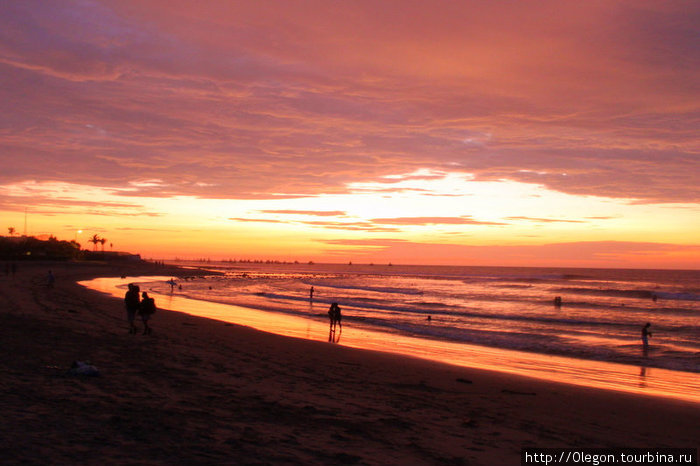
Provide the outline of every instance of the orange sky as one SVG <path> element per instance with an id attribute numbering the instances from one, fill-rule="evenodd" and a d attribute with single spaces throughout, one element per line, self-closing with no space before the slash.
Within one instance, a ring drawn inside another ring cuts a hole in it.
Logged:
<path id="1" fill-rule="evenodd" d="M 194 257 L 443 264 L 698 268 L 700 253 L 697 26 L 700 15 L 698 2 L 594 1 L 443 2 L 427 1 L 269 1 L 265 2 L 91 1 L 44 2 L 32 0 L 0 4 L 0 219 L 0 228 L 23 232 L 26 209 L 28 234 L 51 234 L 83 243 L 95 233 L 107 238 L 114 248 L 157 258 Z"/>

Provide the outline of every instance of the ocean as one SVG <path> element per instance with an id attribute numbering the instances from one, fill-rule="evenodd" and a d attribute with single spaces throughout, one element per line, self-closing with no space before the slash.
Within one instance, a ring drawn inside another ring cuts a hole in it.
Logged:
<path id="1" fill-rule="evenodd" d="M 312 321 L 328 323 L 327 308 L 335 301 L 341 306 L 344 327 L 384 333 L 390 342 L 391 335 L 418 338 L 428 342 L 473 345 L 572 358 L 696 373 L 700 372 L 700 271 L 601 269 L 366 265 L 209 262 L 205 263 L 177 262 L 180 266 L 203 267 L 219 274 L 180 279 L 172 294 L 197 300 L 228 304 L 292 315 Z M 164 279 L 145 284 L 146 289 L 166 295 L 172 291 Z M 648 321 L 652 335 L 648 352 L 642 349 L 641 328 Z M 554 297 L 561 297 L 561 306 L 555 306 Z M 311 286 L 315 289 L 312 301 L 309 295 Z"/>

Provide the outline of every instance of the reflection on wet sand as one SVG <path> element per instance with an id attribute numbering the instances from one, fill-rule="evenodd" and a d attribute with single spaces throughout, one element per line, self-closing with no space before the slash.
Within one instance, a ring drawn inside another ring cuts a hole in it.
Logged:
<path id="1" fill-rule="evenodd" d="M 342 335 L 342 326 L 338 329 L 331 327 L 329 330 L 329 336 L 328 341 L 331 343 L 339 343 Z"/>
<path id="2" fill-rule="evenodd" d="M 640 370 L 639 383 L 639 387 L 642 388 L 646 388 L 647 386 L 646 380 L 647 372 L 647 367 L 645 366 L 641 366 Z"/>

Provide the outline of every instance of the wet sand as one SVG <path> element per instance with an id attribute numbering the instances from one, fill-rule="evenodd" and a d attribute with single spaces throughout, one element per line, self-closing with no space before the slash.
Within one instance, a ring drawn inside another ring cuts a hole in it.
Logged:
<path id="1" fill-rule="evenodd" d="M 3 464 L 509 464 L 519 464 L 522 447 L 697 447 L 700 436 L 700 404 L 696 403 L 561 384 L 484 370 L 458 367 L 418 359 L 269 334 L 233 324 L 160 309 L 152 319 L 153 335 L 129 335 L 122 301 L 78 286 L 75 281 L 97 276 L 142 275 L 191 275 L 191 271 L 93 264 L 20 264 L 16 277 L 0 276 L 0 346 L 3 352 L 0 361 L 0 432 L 4 432 L 0 452 Z M 75 360 L 88 361 L 100 371 L 100 377 L 68 375 L 69 366 Z M 44 286 L 48 268 L 57 276 L 54 288 Z"/>
<path id="2" fill-rule="evenodd" d="M 85 286 L 122 299 L 128 283 L 135 281 L 143 285 L 142 289 L 156 298 L 160 307 L 202 317 L 243 325 L 274 334 L 319 341 L 335 341 L 344 346 L 400 354 L 458 366 L 483 369 L 596 388 L 611 389 L 646 395 L 662 396 L 700 403 L 700 374 L 667 370 L 653 367 L 653 358 L 640 358 L 638 365 L 624 364 L 601 361 L 569 358 L 555 355 L 519 351 L 454 342 L 421 338 L 364 328 L 356 321 L 350 321 L 346 310 L 345 323 L 330 334 L 326 304 L 309 304 L 306 315 L 294 315 L 260 310 L 223 303 L 191 299 L 186 296 L 188 285 L 186 280 L 179 280 L 185 291 L 169 290 L 164 284 L 171 277 L 159 277 L 99 278 L 79 282 Z M 639 348 L 640 357 L 643 351 L 640 343 Z"/>

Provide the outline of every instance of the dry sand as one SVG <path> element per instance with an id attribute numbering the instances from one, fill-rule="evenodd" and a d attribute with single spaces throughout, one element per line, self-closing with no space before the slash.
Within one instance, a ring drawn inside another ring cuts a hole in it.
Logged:
<path id="1" fill-rule="evenodd" d="M 66 263 L 20 263 L 16 277 L 0 275 L 0 414 L 0 460 L 1 464 L 183 464 L 445 464 L 518 465 L 522 447 L 697 447 L 700 436 L 700 404 L 571 386 L 493 372 L 456 367 L 404 357 L 273 335 L 248 328 L 163 310 L 153 316 L 153 336 L 129 335 L 122 301 L 80 287 L 74 281 L 99 276 L 159 274 L 178 276 L 177 270 Z M 89 361 L 101 372 L 99 377 L 73 376 L 66 373 L 74 360 Z M 44 286 L 47 270 L 52 269 L 57 279 L 54 289 Z"/>

